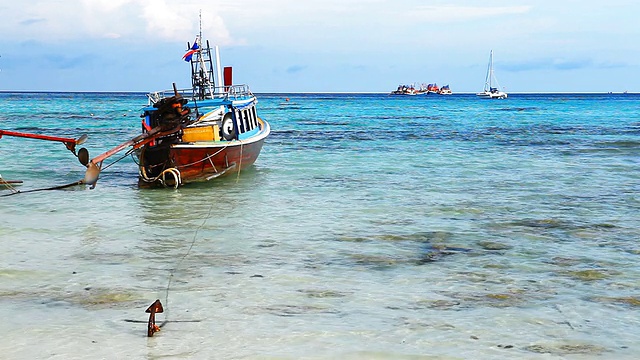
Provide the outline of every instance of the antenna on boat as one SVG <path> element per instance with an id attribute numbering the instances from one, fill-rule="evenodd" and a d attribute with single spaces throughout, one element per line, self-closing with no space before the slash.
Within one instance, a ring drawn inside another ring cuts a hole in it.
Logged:
<path id="1" fill-rule="evenodd" d="M 215 95 L 213 90 L 218 91 L 218 89 L 222 89 L 220 84 L 222 77 L 219 48 L 216 44 L 214 47 L 215 53 L 215 67 L 216 71 L 214 75 L 213 70 L 214 69 L 210 69 L 212 78 L 214 83 L 214 89 L 211 88 L 211 84 L 209 84 L 209 92 L 211 96 Z M 202 39 L 202 10 L 200 10 L 199 15 L 199 38 Z M 211 49 L 207 40 L 207 47 L 208 51 Z M 204 68 L 204 59 L 201 64 Z M 217 83 L 217 89 L 215 88 Z"/>
<path id="2" fill-rule="evenodd" d="M 207 40 L 206 48 L 203 48 L 202 39 L 202 9 L 199 12 L 199 32 L 198 39 L 200 50 L 197 57 L 200 68 L 200 72 L 202 75 L 203 85 L 207 86 L 208 94 L 212 99 L 214 96 L 215 79 L 213 77 L 212 69 L 207 68 L 203 54 L 206 50 L 208 56 L 208 60 L 210 63 L 210 46 Z M 214 83 L 212 88 L 212 82 Z"/>
<path id="3" fill-rule="evenodd" d="M 215 48 L 216 64 L 217 75 L 217 79 L 218 83 L 222 80 L 219 79 L 222 79 L 221 66 L 220 57 L 219 48 L 216 44 Z M 226 88 L 220 87 L 220 85 L 219 83 L 219 89 L 224 89 Z"/>
<path id="4" fill-rule="evenodd" d="M 200 8 L 199 13 L 199 33 L 198 38 L 200 42 L 200 47 L 202 44 L 202 11 Z"/>

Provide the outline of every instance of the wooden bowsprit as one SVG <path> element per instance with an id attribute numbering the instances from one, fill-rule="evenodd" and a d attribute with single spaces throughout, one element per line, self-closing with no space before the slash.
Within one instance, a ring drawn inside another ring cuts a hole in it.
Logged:
<path id="1" fill-rule="evenodd" d="M 52 136 L 39 134 L 5 130 L 0 129 L 0 139 L 4 136 L 8 136 L 26 138 L 40 140 L 59 142 L 62 142 L 68 150 L 72 152 L 80 161 L 82 164 L 83 160 L 83 156 L 86 154 L 86 149 L 83 148 L 76 152 L 76 145 L 81 145 L 87 140 L 88 136 L 85 134 L 76 139 L 72 138 Z M 22 180 L 4 180 L 0 175 L 0 186 L 9 188 L 13 193 L 0 195 L 1 196 L 15 195 L 19 193 L 49 190 L 61 189 L 81 184 L 83 181 L 79 181 L 69 184 L 47 188 L 23 191 L 19 191 L 13 188 L 13 186 L 22 184 Z"/>
<path id="2" fill-rule="evenodd" d="M 137 149 L 150 142 L 160 137 L 178 132 L 182 126 L 178 126 L 169 130 L 165 130 L 161 127 L 157 127 L 146 133 L 139 135 L 132 139 L 127 141 L 88 161 L 88 153 L 83 152 L 81 158 L 81 162 L 85 159 L 87 159 L 86 163 L 83 163 L 87 168 L 84 179 L 84 184 L 90 185 L 94 188 L 99 176 L 102 166 L 102 162 L 106 159 L 129 147 Z"/>
<path id="3" fill-rule="evenodd" d="M 83 144 L 87 140 L 87 135 L 85 134 L 81 136 L 77 139 L 45 135 L 30 133 L 20 132 L 5 130 L 0 129 L 0 138 L 5 135 L 8 136 L 27 138 L 42 140 L 60 142 L 64 143 L 67 149 L 77 156 L 75 146 Z"/>

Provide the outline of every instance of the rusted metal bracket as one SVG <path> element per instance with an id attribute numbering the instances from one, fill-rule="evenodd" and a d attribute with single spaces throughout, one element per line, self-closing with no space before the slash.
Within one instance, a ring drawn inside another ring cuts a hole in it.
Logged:
<path id="1" fill-rule="evenodd" d="M 156 331 L 160 331 L 160 327 L 156 325 L 155 318 L 155 313 L 163 313 L 163 307 L 159 299 L 152 304 L 147 308 L 145 312 L 150 314 L 148 324 L 148 331 L 147 336 L 152 337 Z"/>

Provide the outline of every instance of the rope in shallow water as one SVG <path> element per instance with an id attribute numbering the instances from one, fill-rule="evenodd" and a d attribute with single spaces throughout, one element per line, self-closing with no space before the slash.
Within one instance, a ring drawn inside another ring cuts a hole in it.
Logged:
<path id="1" fill-rule="evenodd" d="M 175 266 L 170 272 L 167 285 L 165 292 L 165 305 L 167 309 L 165 316 L 165 320 L 158 326 L 160 327 L 164 326 L 169 320 L 169 311 L 168 302 L 171 285 L 175 272 L 179 269 L 182 263 L 185 259 L 190 253 L 196 242 L 197 237 L 198 233 L 204 226 L 210 217 L 215 203 L 212 202 L 208 210 L 207 215 L 203 220 L 203 221 L 196 229 L 193 238 L 189 247 L 186 252 L 180 259 Z"/>
<path id="2" fill-rule="evenodd" d="M 198 233 L 204 226 L 210 217 L 215 203 L 211 203 L 206 216 L 201 224 L 196 229 L 191 243 L 187 251 L 181 258 L 178 262 L 175 267 L 170 273 L 167 286 L 165 292 L 165 303 L 167 307 L 167 312 L 165 316 L 165 320 L 160 324 L 160 328 L 168 322 L 169 314 L 168 302 L 170 289 L 171 285 L 175 272 L 181 265 L 184 260 L 190 253 L 196 241 Z M 243 149 L 243 143 L 244 142 L 240 141 L 240 157 L 238 173 L 236 180 L 236 182 L 239 180 L 242 163 Z M 202 160 L 210 158 L 210 156 Z M 221 149 L 221 151 L 225 149 Z"/>
<path id="3" fill-rule="evenodd" d="M 14 188 L 11 190 L 15 192 L 7 194 L 0 195 L 1 196 L 3 197 L 8 196 L 19 194 L 35 192 L 41 191 L 58 190 L 70 187 L 84 184 L 84 180 L 80 180 L 75 182 L 63 185 L 61 185 L 45 188 L 34 189 L 22 191 Z"/>
<path id="4" fill-rule="evenodd" d="M 43 191 L 58 190 L 64 189 L 70 187 L 84 184 L 84 179 L 71 183 L 62 185 L 58 185 L 50 187 L 34 189 L 26 190 L 22 191 L 17 189 L 9 184 L 5 184 L 9 186 L 7 186 L 12 192 L 8 194 L 4 194 L 0 195 L 0 197 L 4 197 L 19 194 Z M 106 169 L 118 162 L 122 160 L 127 156 L 131 154 L 133 150 L 130 150 L 123 156 L 109 164 L 105 166 L 100 168 L 101 171 Z"/>

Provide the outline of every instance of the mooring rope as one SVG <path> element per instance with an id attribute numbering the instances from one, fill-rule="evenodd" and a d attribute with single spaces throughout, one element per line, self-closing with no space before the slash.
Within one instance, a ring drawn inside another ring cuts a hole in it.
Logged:
<path id="1" fill-rule="evenodd" d="M 237 174 L 236 183 L 238 183 L 242 166 L 243 150 L 243 143 L 240 139 L 240 155 L 239 166 Z"/>
<path id="2" fill-rule="evenodd" d="M 175 273 L 180 267 L 182 263 L 185 259 L 190 253 L 195 244 L 197 237 L 198 233 L 204 226 L 210 217 L 215 203 L 211 202 L 207 215 L 204 219 L 202 223 L 196 228 L 193 238 L 189 247 L 187 251 L 180 259 L 175 266 L 170 272 L 167 285 L 165 292 L 165 306 L 166 310 L 165 319 L 159 326 L 161 327 L 165 325 L 169 320 L 169 308 L 168 304 L 169 294 L 173 278 Z"/>
<path id="3" fill-rule="evenodd" d="M 3 185 L 7 185 L 7 186 L 12 192 L 8 194 L 4 194 L 0 195 L 0 197 L 10 196 L 12 195 L 43 191 L 58 190 L 64 189 L 72 186 L 81 185 L 84 183 L 84 179 L 71 183 L 62 185 L 58 185 L 50 187 L 26 190 L 19 190 L 7 183 L 7 184 L 3 183 Z M 134 150 L 134 149 L 127 151 L 127 153 L 118 159 L 109 164 L 105 166 L 100 169 L 101 171 L 106 169 L 118 162 L 124 159 L 125 157 L 130 155 Z"/>
<path id="4" fill-rule="evenodd" d="M 34 189 L 22 191 L 20 190 L 13 189 L 14 192 L 8 194 L 4 194 L 0 195 L 1 196 L 3 197 L 8 196 L 19 194 L 35 192 L 41 191 L 58 190 L 73 186 L 80 185 L 84 183 L 84 180 L 80 180 L 75 182 L 63 185 L 61 185 L 45 188 Z"/>

